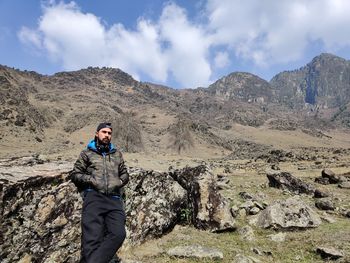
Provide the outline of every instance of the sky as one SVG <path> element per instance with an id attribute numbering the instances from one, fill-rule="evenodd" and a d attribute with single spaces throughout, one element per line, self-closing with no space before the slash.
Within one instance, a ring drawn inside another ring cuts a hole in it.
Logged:
<path id="1" fill-rule="evenodd" d="M 165 85 L 175 88 L 187 88 L 206 87 L 220 78 L 233 72 L 250 72 L 268 81 L 281 71 L 298 69 L 311 61 L 314 57 L 327 52 L 350 60 L 350 0 L 180 0 L 165 1 L 161 0 L 79 0 L 74 1 L 42 0 L 0 0 L 0 64 L 23 70 L 32 70 L 42 74 L 49 75 L 63 71 L 72 71 L 90 67 L 110 67 L 119 68 L 133 76 L 137 80 Z"/>

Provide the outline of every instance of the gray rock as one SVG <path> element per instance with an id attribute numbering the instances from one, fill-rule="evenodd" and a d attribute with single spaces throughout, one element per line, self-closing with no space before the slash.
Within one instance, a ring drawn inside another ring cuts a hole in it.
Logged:
<path id="1" fill-rule="evenodd" d="M 323 178 L 328 178 L 330 184 L 335 184 L 340 183 L 340 176 L 336 175 L 332 170 L 328 169 L 323 169 L 325 170 L 322 170 L 321 174 Z"/>
<path id="2" fill-rule="evenodd" d="M 320 255 L 323 259 L 328 259 L 335 260 L 343 257 L 344 256 L 343 252 L 336 249 L 332 247 L 325 247 L 321 246 L 316 248 L 316 253 Z"/>
<path id="3" fill-rule="evenodd" d="M 187 192 L 188 207 L 191 213 L 192 224 L 197 228 L 205 230 L 210 230 L 214 232 L 232 231 L 236 229 L 235 221 L 230 211 L 229 202 L 218 192 L 216 181 L 213 174 L 207 166 L 202 165 L 193 168 L 187 167 L 181 170 L 176 170 L 170 173 L 170 174 Z"/>
<path id="4" fill-rule="evenodd" d="M 249 200 L 250 201 L 247 201 L 243 203 L 239 206 L 240 209 L 244 209 L 248 212 L 251 208 L 255 207 L 255 205 L 253 201 Z"/>
<path id="5" fill-rule="evenodd" d="M 183 258 L 188 258 L 207 259 L 213 259 L 211 260 L 219 259 L 223 259 L 223 253 L 220 251 L 216 249 L 204 247 L 199 245 L 193 245 L 189 246 L 179 246 L 169 249 L 167 252 L 168 255 L 171 256 Z"/>
<path id="6" fill-rule="evenodd" d="M 250 215 L 255 215 L 259 213 L 260 211 L 261 210 L 257 207 L 254 207 L 250 209 L 249 212 Z"/>
<path id="7" fill-rule="evenodd" d="M 254 198 L 255 197 L 251 194 L 246 192 L 240 192 L 239 195 L 241 197 L 245 200 L 253 200 Z"/>
<path id="8" fill-rule="evenodd" d="M 333 202 L 329 199 L 318 199 L 320 200 L 316 200 L 315 205 L 318 209 L 323 210 L 335 210 L 335 206 Z"/>
<path id="9" fill-rule="evenodd" d="M 319 189 L 316 189 L 314 194 L 314 198 L 322 198 L 329 197 L 329 193 L 326 192 Z"/>
<path id="10" fill-rule="evenodd" d="M 130 182 L 125 189 L 127 198 L 125 203 L 127 218 L 127 227 L 129 231 L 128 236 L 128 241 L 132 244 L 137 244 L 149 238 L 159 237 L 173 228 L 177 222 L 182 220 L 186 221 L 190 214 L 186 213 L 187 205 L 187 193 L 169 174 L 137 169 L 130 171 Z"/>
<path id="11" fill-rule="evenodd" d="M 346 189 L 350 189 L 350 181 L 345 181 L 341 182 L 338 186 L 340 188 Z"/>
<path id="12" fill-rule="evenodd" d="M 268 171 L 267 175 L 269 182 L 269 186 L 284 190 L 287 190 L 297 194 L 305 193 L 306 194 L 314 194 L 315 188 L 314 186 L 302 181 L 301 179 L 295 177 L 291 174 L 287 172 L 271 171 L 273 170 L 269 171 Z"/>
<path id="13" fill-rule="evenodd" d="M 283 201 L 279 201 L 269 206 L 259 214 L 257 222 L 257 226 L 262 228 L 285 229 L 292 229 L 313 228 L 317 227 L 321 224 L 321 220 L 318 214 L 302 201 L 299 196 L 295 196 Z"/>
<path id="14" fill-rule="evenodd" d="M 321 184 L 326 185 L 330 184 L 329 179 L 330 178 L 321 177 L 317 177 L 316 179 L 315 177 L 315 182 Z"/>

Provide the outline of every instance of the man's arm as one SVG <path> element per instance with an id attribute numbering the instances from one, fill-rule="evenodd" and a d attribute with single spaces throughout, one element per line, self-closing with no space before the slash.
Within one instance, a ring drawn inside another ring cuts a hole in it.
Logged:
<path id="1" fill-rule="evenodd" d="M 80 155 L 76 162 L 75 161 L 74 167 L 71 173 L 70 174 L 72 182 L 75 184 L 79 191 L 81 191 L 90 186 L 93 186 L 93 180 L 92 176 L 88 174 L 87 169 L 89 164 L 89 160 L 87 155 L 86 155 L 84 151 L 80 153 Z"/>
<path id="2" fill-rule="evenodd" d="M 121 179 L 122 183 L 121 187 L 125 186 L 129 181 L 129 175 L 127 169 L 125 165 L 124 160 L 121 153 L 120 154 L 121 164 L 120 162 L 118 169 L 119 167 L 119 178 Z"/>

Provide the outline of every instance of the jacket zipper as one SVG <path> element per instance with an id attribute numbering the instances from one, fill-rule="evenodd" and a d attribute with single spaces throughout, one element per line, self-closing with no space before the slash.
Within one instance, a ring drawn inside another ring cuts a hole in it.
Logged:
<path id="1" fill-rule="evenodd" d="M 103 153 L 103 165 L 104 169 L 103 170 L 103 174 L 105 186 L 105 192 L 108 196 L 108 185 L 107 176 L 106 161 L 106 155 L 107 154 Z"/>

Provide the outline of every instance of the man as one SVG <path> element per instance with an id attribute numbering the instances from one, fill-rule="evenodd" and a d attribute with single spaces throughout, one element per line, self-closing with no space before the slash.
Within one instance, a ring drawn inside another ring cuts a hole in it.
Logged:
<path id="1" fill-rule="evenodd" d="M 110 261 L 121 246 L 126 236 L 125 225 L 125 215 L 122 198 L 123 192 L 123 187 L 129 182 L 129 176 L 123 160 L 121 152 L 117 150 L 111 142 L 112 132 L 112 128 L 111 123 L 102 123 L 98 125 L 94 139 L 88 144 L 87 149 L 83 150 L 75 164 L 71 175 L 71 179 L 82 194 L 83 198 L 82 218 L 81 223 L 82 230 L 81 245 L 81 262 L 92 263 L 106 263 Z"/>

